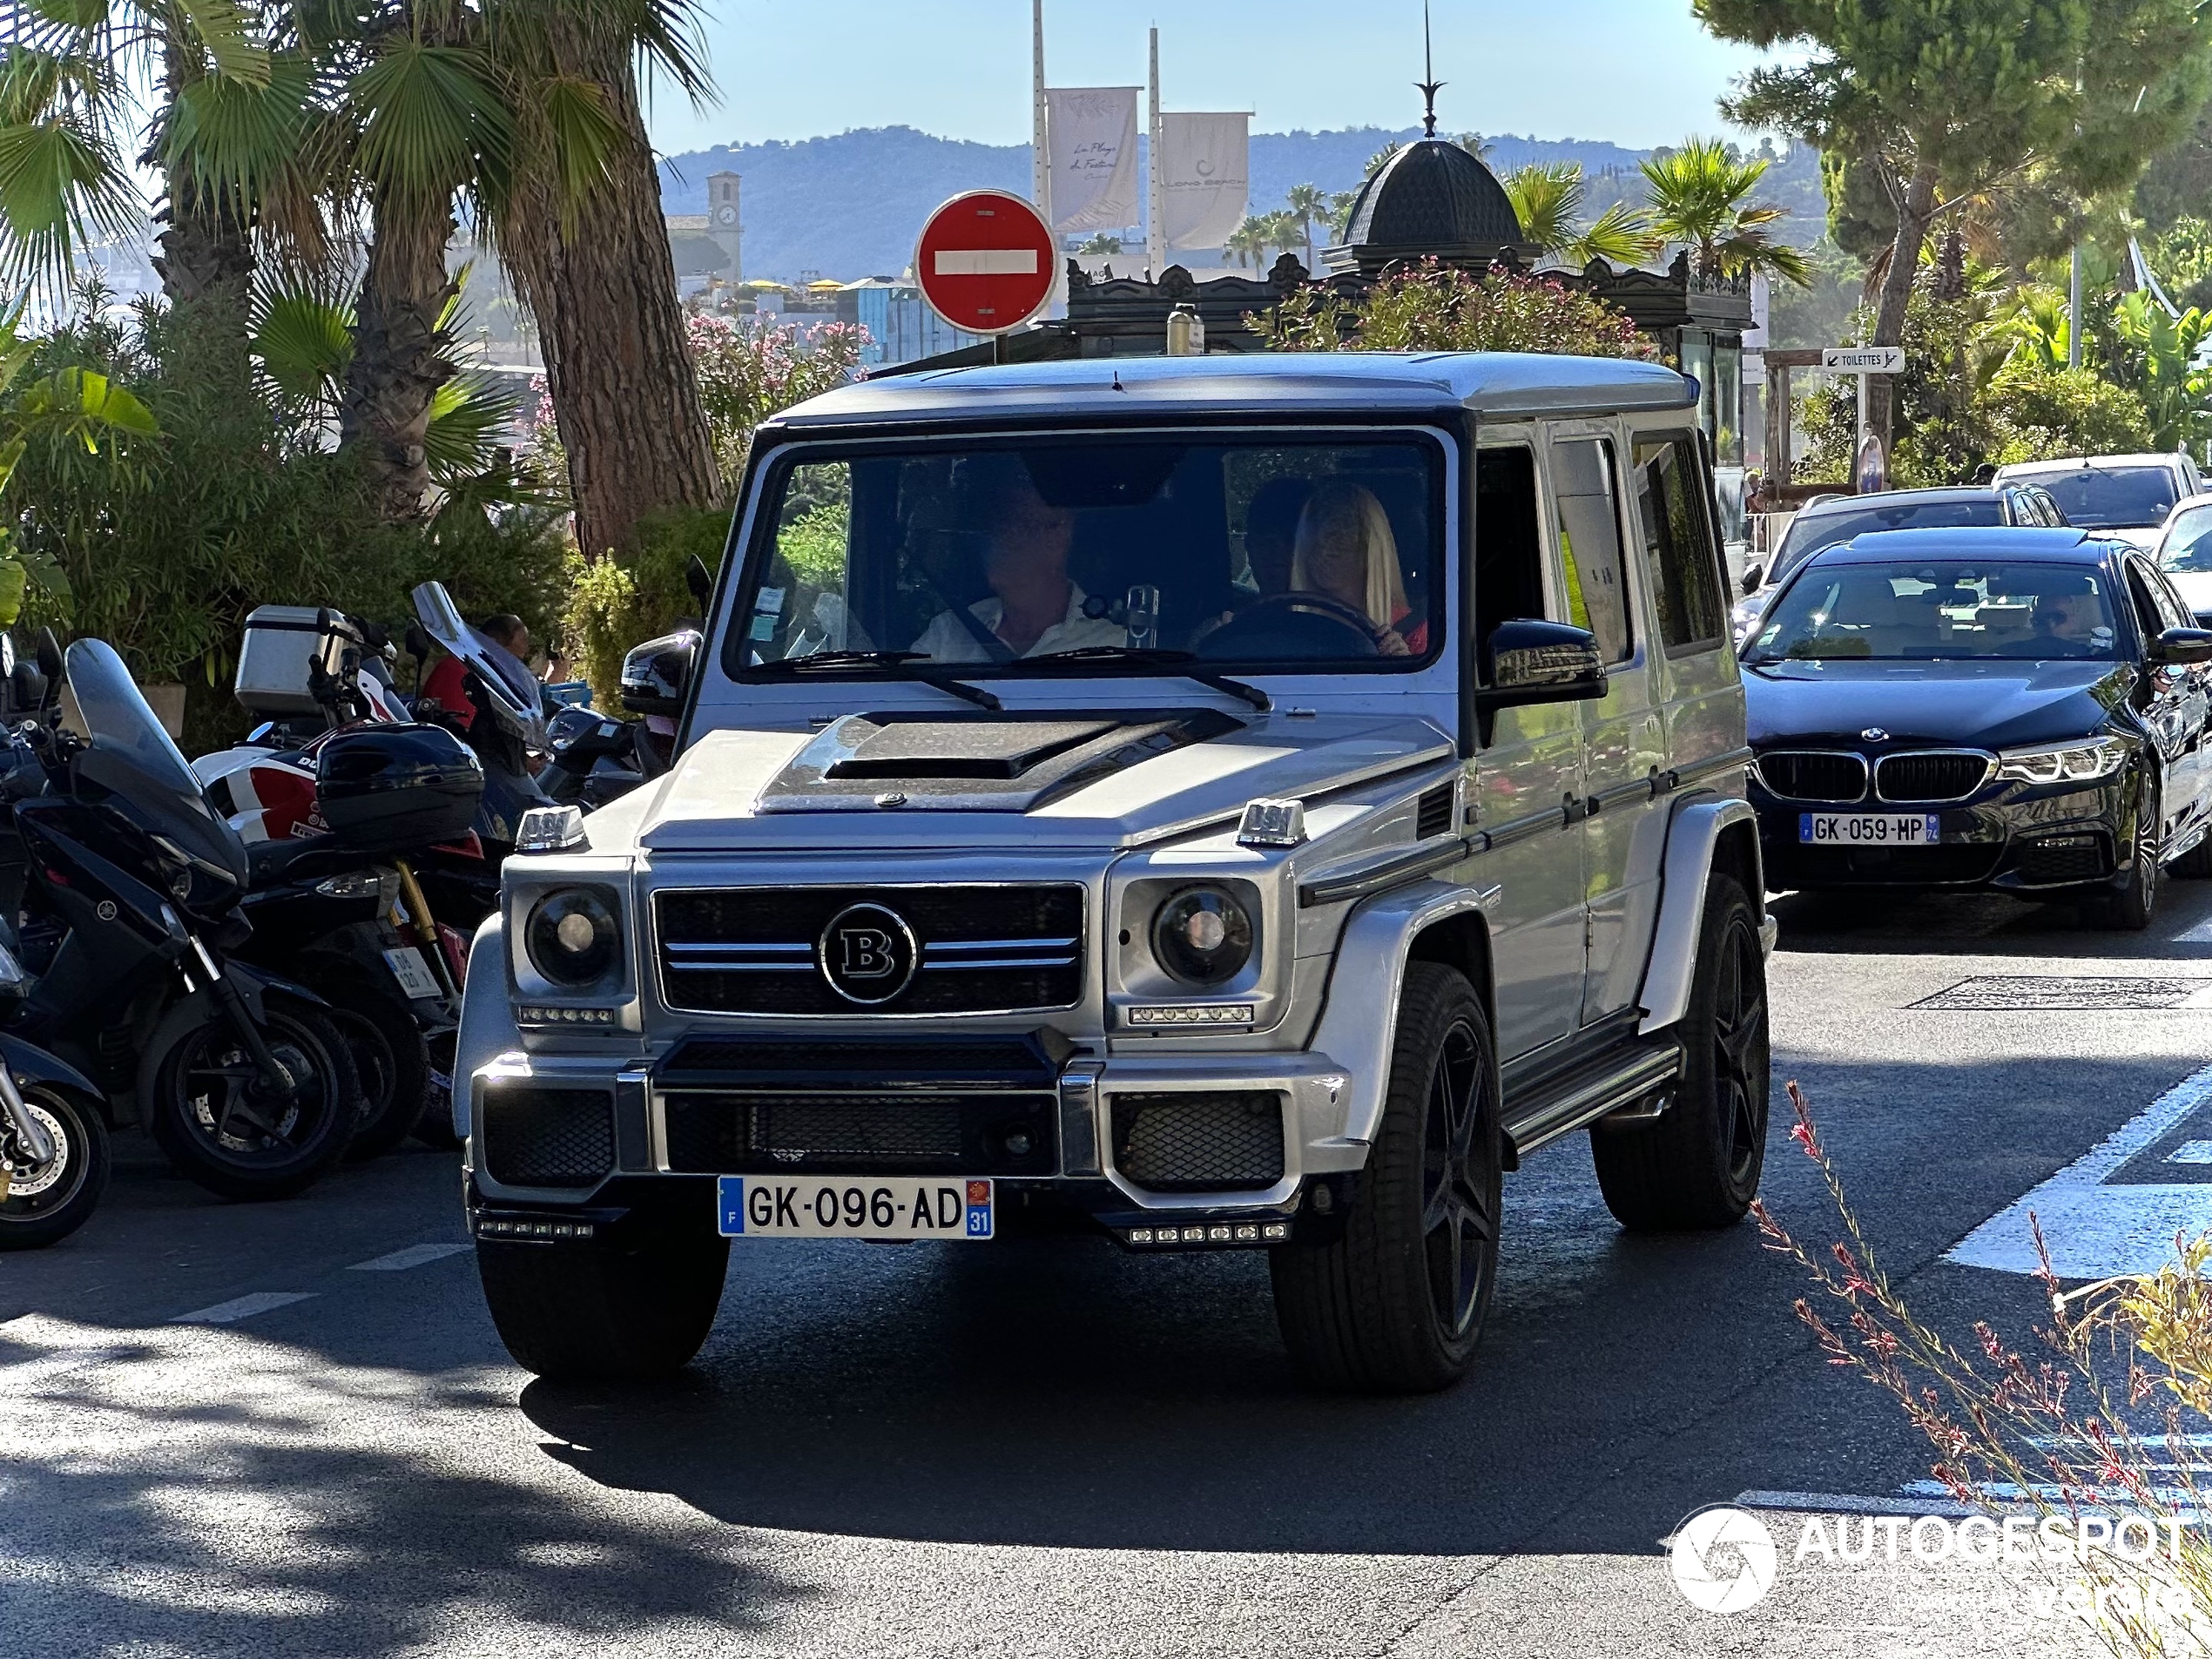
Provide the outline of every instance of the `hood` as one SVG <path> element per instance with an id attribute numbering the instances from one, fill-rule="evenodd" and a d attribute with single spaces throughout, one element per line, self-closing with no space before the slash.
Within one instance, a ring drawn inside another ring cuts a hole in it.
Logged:
<path id="1" fill-rule="evenodd" d="M 2202 624 L 2208 615 L 2212 615 L 2212 572 L 2169 571 L 2167 575 L 2184 603 Z"/>
<path id="2" fill-rule="evenodd" d="M 792 846 L 817 853 L 846 848 L 1123 846 L 1147 844 L 1234 818 L 1251 799 L 1312 798 L 1454 756 L 1453 742 L 1429 721 L 1398 716 L 1267 714 L 1241 719 L 1215 711 L 1148 710 L 1125 712 L 934 716 L 848 715 L 818 733 L 724 731 L 695 742 L 637 806 L 637 845 L 653 851 L 699 852 Z M 615 806 L 592 817 L 595 832 Z"/>
<path id="3" fill-rule="evenodd" d="M 1756 748 L 1817 738 L 1858 747 L 1862 731 L 1880 727 L 1898 745 L 1932 744 L 1992 749 L 2087 737 L 2097 731 L 2109 710 L 2123 703 L 2136 678 L 2133 664 L 2109 662 L 1986 660 L 1885 662 L 1829 659 L 1757 664 L 1745 669 L 1748 738 Z"/>

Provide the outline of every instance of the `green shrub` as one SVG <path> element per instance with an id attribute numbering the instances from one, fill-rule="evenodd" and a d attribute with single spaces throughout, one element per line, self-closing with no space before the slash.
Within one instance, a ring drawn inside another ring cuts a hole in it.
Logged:
<path id="1" fill-rule="evenodd" d="M 721 509 L 660 511 L 641 522 L 635 555 L 612 555 L 590 563 L 571 553 L 566 565 L 567 599 L 561 633 L 580 677 L 591 685 L 595 706 L 615 711 L 621 663 L 627 651 L 646 640 L 671 632 L 681 619 L 696 616 L 698 607 L 691 594 L 685 575 L 690 560 L 696 556 L 711 574 L 718 570 L 729 527 L 729 514 Z"/>
<path id="2" fill-rule="evenodd" d="M 1330 289 L 1302 287 L 1282 301 L 1272 314 L 1253 314 L 1247 320 L 1271 349 L 1291 351 L 1468 351 L 1528 352 L 1604 357 L 1656 358 L 1656 349 L 1624 313 L 1548 275 L 1522 274 L 1498 266 L 1477 274 L 1430 260 L 1385 276 L 1355 302 Z"/>
<path id="3" fill-rule="evenodd" d="M 2153 448 L 2150 424 L 2141 397 L 2087 369 L 2046 368 L 2016 362 L 2005 368 L 1992 382 L 1987 401 L 1993 435 L 1991 459 L 2000 464 L 2091 455 L 2142 452 Z"/>

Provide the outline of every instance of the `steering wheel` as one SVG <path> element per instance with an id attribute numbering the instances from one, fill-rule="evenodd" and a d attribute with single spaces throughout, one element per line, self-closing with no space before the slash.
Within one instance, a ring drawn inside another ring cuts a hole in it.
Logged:
<path id="1" fill-rule="evenodd" d="M 1264 597 L 1242 610 L 1230 621 L 1196 644 L 1196 654 L 1203 658 L 1267 657 L 1291 658 L 1372 658 L 1380 655 L 1376 628 L 1364 613 L 1328 596 L 1305 590 Z M 1273 642 L 1271 649 L 1262 649 L 1262 642 Z"/>

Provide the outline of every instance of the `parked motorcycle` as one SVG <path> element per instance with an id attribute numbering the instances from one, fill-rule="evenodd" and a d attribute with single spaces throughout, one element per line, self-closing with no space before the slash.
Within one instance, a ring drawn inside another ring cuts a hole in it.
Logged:
<path id="1" fill-rule="evenodd" d="M 41 1042 L 132 1107 L 181 1172 L 225 1197 L 266 1199 L 302 1190 L 343 1154 L 354 1130 L 361 1089 L 347 1035 L 314 988 L 238 957 L 252 932 L 245 901 L 255 886 L 354 873 L 468 816 L 475 806 L 474 766 L 448 733 L 411 725 L 332 736 L 318 756 L 317 792 L 329 835 L 248 846 L 211 807 L 196 778 L 108 645 L 79 639 L 62 664 L 90 740 L 78 740 L 51 721 L 17 727 L 10 748 L 30 750 L 46 777 L 44 792 L 17 800 L 11 819 L 27 877 L 24 959 L 37 976 L 9 1021 L 12 1034 Z"/>

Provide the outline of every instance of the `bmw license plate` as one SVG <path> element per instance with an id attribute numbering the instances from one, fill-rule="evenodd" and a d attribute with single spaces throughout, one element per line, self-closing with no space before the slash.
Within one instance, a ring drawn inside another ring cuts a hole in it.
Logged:
<path id="1" fill-rule="evenodd" d="M 836 1176 L 797 1177 L 725 1175 L 717 1181 L 718 1231 L 728 1238 L 846 1238 L 869 1240 L 988 1240 L 995 1233 L 995 1185 L 988 1178 Z"/>
<path id="2" fill-rule="evenodd" d="M 1937 815 L 1919 813 L 1808 813 L 1800 814 L 1799 840 L 1804 845 L 1901 846 L 1929 845 L 1939 840 L 1939 819 Z"/>

